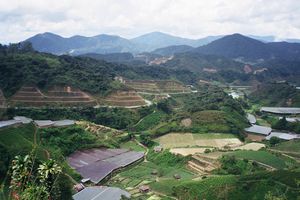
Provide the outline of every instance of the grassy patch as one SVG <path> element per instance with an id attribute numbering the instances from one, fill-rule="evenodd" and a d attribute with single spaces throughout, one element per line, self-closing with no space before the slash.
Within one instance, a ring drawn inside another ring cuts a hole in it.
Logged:
<path id="1" fill-rule="evenodd" d="M 218 177 L 213 177 L 209 178 L 199 181 L 194 181 L 184 182 L 181 184 L 176 185 L 173 189 L 174 192 L 176 196 L 180 199 L 199 199 L 200 196 L 202 200 L 203 199 L 222 199 L 225 197 L 226 200 L 226 194 L 229 188 L 236 183 L 236 179 L 237 180 L 235 176 L 220 176 Z"/>
<path id="2" fill-rule="evenodd" d="M 30 153 L 35 146 L 34 141 L 34 136 L 35 128 L 33 124 L 29 124 L 25 125 L 22 125 L 18 127 L 5 128 L 5 129 L 0 130 L 0 144 L 7 149 L 7 150 L 12 157 L 16 155 L 22 155 Z M 36 146 L 37 148 L 37 156 L 41 159 L 46 159 L 45 153 L 43 149 L 40 147 Z M 38 141 L 38 136 L 37 138 L 37 143 Z"/>
<path id="3" fill-rule="evenodd" d="M 229 134 L 216 134 L 212 133 L 208 134 L 203 134 L 181 133 L 170 133 L 156 139 L 155 141 L 159 143 L 165 148 L 169 148 L 188 147 L 216 147 L 220 148 L 228 144 L 232 143 L 241 144 L 241 143 L 238 138 L 235 137 L 235 135 Z"/>
<path id="4" fill-rule="evenodd" d="M 135 126 L 136 131 L 143 131 L 151 128 L 159 124 L 161 121 L 166 115 L 166 114 L 160 111 L 156 111 L 148 115 L 139 122 L 136 127 Z"/>
<path id="5" fill-rule="evenodd" d="M 282 169 L 286 167 L 286 165 L 285 161 L 271 153 L 266 151 L 249 151 L 244 150 L 240 151 L 236 151 L 229 154 L 229 155 L 233 155 L 237 157 L 237 158 L 244 159 L 252 160 L 263 163 L 267 165 L 271 166 L 277 169 Z"/>
<path id="6" fill-rule="evenodd" d="M 300 141 L 298 140 L 294 140 L 296 141 L 291 141 L 283 142 L 279 144 L 272 148 L 277 150 L 284 151 L 293 152 L 300 153 Z"/>
<path id="7" fill-rule="evenodd" d="M 130 141 L 123 143 L 119 146 L 122 148 L 130 149 L 136 151 L 145 151 L 145 149 L 139 145 L 134 141 Z"/>
<path id="8" fill-rule="evenodd" d="M 218 133 L 206 133 L 202 134 L 193 134 L 194 139 L 222 139 L 237 138 L 237 136 L 232 134 Z"/>

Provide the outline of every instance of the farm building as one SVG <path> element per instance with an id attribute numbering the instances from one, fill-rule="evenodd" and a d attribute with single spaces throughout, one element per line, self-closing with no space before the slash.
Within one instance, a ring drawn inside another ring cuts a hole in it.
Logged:
<path id="1" fill-rule="evenodd" d="M 156 146 L 152 149 L 156 152 L 157 152 L 157 153 L 162 151 L 163 149 L 163 147 L 161 146 Z"/>
<path id="2" fill-rule="evenodd" d="M 247 113 L 247 118 L 250 124 L 256 124 L 256 120 L 255 116 L 249 113 Z"/>
<path id="3" fill-rule="evenodd" d="M 5 121 L 0 121 L 0 128 L 3 128 L 12 126 L 16 126 L 22 124 L 22 122 L 18 120 L 7 120 Z"/>
<path id="4" fill-rule="evenodd" d="M 54 125 L 54 122 L 50 120 L 34 120 L 34 122 L 39 128 L 43 128 L 50 127 Z"/>
<path id="5" fill-rule="evenodd" d="M 292 107 L 263 107 L 259 110 L 262 112 L 266 112 L 276 114 L 300 114 L 300 108 Z"/>
<path id="6" fill-rule="evenodd" d="M 54 126 L 55 127 L 59 127 L 70 126 L 75 124 L 75 121 L 73 120 L 61 120 L 57 121 L 47 120 L 34 120 L 34 122 L 37 126 L 41 128 L 45 128 Z"/>
<path id="7" fill-rule="evenodd" d="M 60 120 L 58 121 L 54 121 L 54 125 L 52 126 L 59 127 L 70 126 L 75 124 L 75 121 L 73 120 Z"/>
<path id="8" fill-rule="evenodd" d="M 84 189 L 85 188 L 83 184 L 81 183 L 79 183 L 75 185 L 74 184 L 73 189 L 78 192 Z"/>
<path id="9" fill-rule="evenodd" d="M 73 194 L 73 199 L 76 200 L 119 200 L 124 196 L 128 198 L 132 197 L 131 196 L 128 192 L 125 191 L 115 187 L 109 187 L 103 186 L 95 187 L 97 186 L 93 187 L 89 187 L 85 188 L 79 192 L 74 195 Z"/>
<path id="10" fill-rule="evenodd" d="M 20 121 L 24 124 L 28 124 L 32 122 L 33 120 L 30 118 L 29 118 L 22 116 L 17 116 L 12 119 L 19 121 Z"/>
<path id="11" fill-rule="evenodd" d="M 295 123 L 296 122 L 300 122 L 300 117 L 287 117 L 286 120 L 288 122 Z M 279 119 L 282 119 L 282 117 L 279 117 Z"/>
<path id="12" fill-rule="evenodd" d="M 266 140 L 270 140 L 272 137 L 276 137 L 283 140 L 287 140 L 300 139 L 300 136 L 296 134 L 289 133 L 277 132 L 271 132 L 271 134 L 266 137 Z"/>
<path id="13" fill-rule="evenodd" d="M 261 126 L 257 125 L 252 125 L 251 127 L 243 129 L 248 133 L 253 134 L 265 135 L 266 136 L 270 134 L 272 130 L 270 127 Z"/>
<path id="14" fill-rule="evenodd" d="M 150 191 L 150 187 L 147 185 L 143 185 L 139 187 L 139 191 L 142 193 L 146 193 Z"/>
<path id="15" fill-rule="evenodd" d="M 90 181 L 96 184 L 105 178 L 114 171 L 127 166 L 143 158 L 145 153 L 141 152 L 130 151 L 127 149 L 87 149 L 89 150 L 78 151 L 70 155 L 67 159 L 69 165 L 77 171 L 85 180 Z"/>
<path id="16" fill-rule="evenodd" d="M 176 179 L 181 179 L 181 176 L 178 174 L 174 174 L 173 178 L 174 177 Z"/>
<path id="17" fill-rule="evenodd" d="M 22 124 L 28 124 L 32 122 L 32 119 L 22 116 L 17 116 L 12 119 L 13 120 L 0 121 L 0 128 L 8 127 L 12 126 L 16 126 Z"/>

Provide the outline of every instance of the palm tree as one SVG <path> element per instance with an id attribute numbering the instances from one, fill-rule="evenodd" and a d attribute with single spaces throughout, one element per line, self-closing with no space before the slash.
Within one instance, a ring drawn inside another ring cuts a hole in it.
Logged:
<path id="1" fill-rule="evenodd" d="M 24 156 L 26 157 L 18 156 L 16 156 L 14 160 L 12 162 L 12 179 L 11 188 L 14 190 L 22 190 L 26 185 L 28 178 L 31 174 L 30 174 L 32 170 L 33 165 L 32 164 L 32 160 L 31 160 L 29 155 Z"/>
<path id="2" fill-rule="evenodd" d="M 54 183 L 57 177 L 62 171 L 61 167 L 53 160 L 51 159 L 48 160 L 39 165 L 38 170 L 38 174 L 40 182 L 45 185 L 49 190 Z"/>

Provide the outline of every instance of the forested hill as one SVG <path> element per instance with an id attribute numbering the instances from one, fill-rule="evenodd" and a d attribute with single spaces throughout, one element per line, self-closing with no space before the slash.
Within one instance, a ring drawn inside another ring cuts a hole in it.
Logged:
<path id="1" fill-rule="evenodd" d="M 74 57 L 66 55 L 58 56 L 45 53 L 41 53 L 34 51 L 29 43 L 22 43 L 6 46 L 0 45 L 0 88 L 4 93 L 4 95 L 8 97 L 14 94 L 22 85 L 34 85 L 46 90 L 56 85 L 71 86 L 93 94 L 101 95 L 105 95 L 114 90 L 124 88 L 124 86 L 114 81 L 114 76 L 119 75 L 131 79 L 176 79 L 182 82 L 189 84 L 197 82 L 197 78 L 195 74 L 185 69 L 168 69 L 164 67 L 158 66 L 149 67 L 148 65 L 134 66 L 130 66 L 122 64 L 110 63 L 103 60 L 98 60 L 86 57 Z"/>
<path id="2" fill-rule="evenodd" d="M 264 43 L 260 41 L 244 36 L 240 34 L 232 34 L 234 35 L 229 35 L 219 39 L 212 42 L 207 45 L 196 48 L 194 51 L 199 53 L 224 56 L 230 58 L 242 58 L 247 61 L 248 60 L 253 61 L 274 59 L 275 58 L 279 59 L 294 60 L 299 60 L 300 50 L 300 44 L 296 43 L 278 42 Z"/>
<path id="3" fill-rule="evenodd" d="M 174 58 L 164 64 L 165 67 L 176 69 L 185 69 L 189 70 L 193 72 L 202 72 L 204 71 L 213 73 L 217 72 L 221 70 L 229 70 L 233 71 L 242 72 L 243 70 L 244 64 L 235 61 L 221 56 L 200 54 L 200 53 L 195 52 L 187 52 L 185 53 L 175 54 Z"/>
<path id="4" fill-rule="evenodd" d="M 67 85 L 75 87 L 87 92 L 103 94 L 112 89 L 112 84 L 115 74 L 110 63 L 103 62 L 88 58 L 82 58 L 67 56 L 55 56 L 50 54 L 40 53 L 33 51 L 31 45 L 22 43 L 23 44 L 15 44 L 8 46 L 0 46 L 0 87 L 6 96 L 10 96 L 16 92 L 22 85 L 35 85 L 42 89 L 50 87 L 54 85 Z"/>

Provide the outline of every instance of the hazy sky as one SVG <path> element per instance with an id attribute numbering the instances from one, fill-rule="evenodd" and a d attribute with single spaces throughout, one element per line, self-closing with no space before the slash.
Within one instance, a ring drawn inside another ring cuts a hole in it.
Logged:
<path id="1" fill-rule="evenodd" d="M 51 32 L 59 34 L 63 36 L 81 35 L 90 36 L 102 33 L 120 35 L 124 37 L 131 38 L 144 33 L 155 31 L 160 31 L 184 37 L 199 38 L 209 35 L 218 35 L 229 34 L 237 32 L 244 34 L 267 35 L 274 35 L 280 38 L 300 38 L 300 0 L 0 0 L 0 43 L 16 42 L 25 39 L 38 33 L 47 32 Z"/>

